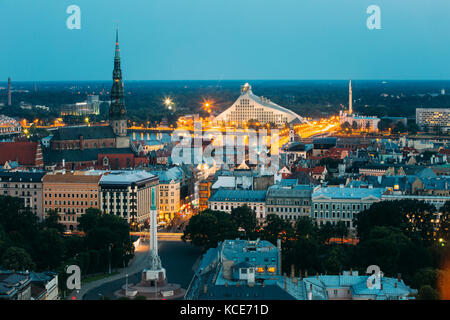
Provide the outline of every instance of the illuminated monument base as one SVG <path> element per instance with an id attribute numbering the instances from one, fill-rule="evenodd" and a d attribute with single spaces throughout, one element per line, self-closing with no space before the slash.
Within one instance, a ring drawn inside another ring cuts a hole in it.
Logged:
<path id="1" fill-rule="evenodd" d="M 147 300 L 180 299 L 184 297 L 186 291 L 178 284 L 171 284 L 167 282 L 166 271 L 162 266 L 160 258 L 158 254 L 158 250 L 156 220 L 157 212 L 154 200 L 156 199 L 154 186 L 152 189 L 152 204 L 150 212 L 150 251 L 149 268 L 143 269 L 141 277 L 141 282 L 135 285 L 125 285 L 114 294 L 118 297 L 126 297 L 131 298 L 139 296 L 143 297 Z"/>
<path id="2" fill-rule="evenodd" d="M 129 285 L 127 290 L 126 285 L 114 294 L 118 297 L 127 297 L 131 299 L 138 296 L 147 298 L 146 300 L 180 299 L 184 297 L 186 291 L 178 284 L 167 283 L 165 269 L 161 268 L 160 270 L 156 270 L 144 269 L 142 273 L 141 282 L 135 285 Z"/>

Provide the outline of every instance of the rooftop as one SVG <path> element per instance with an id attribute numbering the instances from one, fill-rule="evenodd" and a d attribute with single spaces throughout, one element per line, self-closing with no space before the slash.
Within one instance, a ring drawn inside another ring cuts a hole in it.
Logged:
<path id="1" fill-rule="evenodd" d="M 210 197 L 208 201 L 227 201 L 248 202 L 264 202 L 266 197 L 266 190 L 237 190 L 219 189 Z"/>
<path id="2" fill-rule="evenodd" d="M 139 182 L 155 179 L 157 178 L 155 175 L 143 170 L 135 170 L 131 171 L 114 171 L 108 172 L 103 175 L 100 180 L 100 184 L 103 185 L 113 184 L 114 185 L 121 184 L 126 185 Z"/>
<path id="3" fill-rule="evenodd" d="M 321 197 L 324 197 L 336 199 L 361 199 L 369 197 L 381 198 L 381 197 L 385 190 L 384 188 L 357 188 L 335 187 L 321 187 L 314 191 L 312 197 L 314 199 Z"/>

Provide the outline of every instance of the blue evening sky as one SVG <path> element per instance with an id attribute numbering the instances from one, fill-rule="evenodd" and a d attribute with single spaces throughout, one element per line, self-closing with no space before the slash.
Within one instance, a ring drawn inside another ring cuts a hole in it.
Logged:
<path id="1" fill-rule="evenodd" d="M 106 80 L 112 78 L 115 26 L 119 22 L 123 75 L 125 80 L 176 80 L 287 79 L 348 79 L 407 80 L 450 79 L 450 1 L 444 0 L 185 0 L 0 0 L 0 28 L 2 32 L 0 54 L 0 80 L 10 77 L 16 81 L 77 80 Z M 69 30 L 66 26 L 66 8 L 73 3 L 81 8 L 81 30 Z M 367 7 L 374 4 L 381 8 L 381 30 L 369 30 L 366 25 Z"/>

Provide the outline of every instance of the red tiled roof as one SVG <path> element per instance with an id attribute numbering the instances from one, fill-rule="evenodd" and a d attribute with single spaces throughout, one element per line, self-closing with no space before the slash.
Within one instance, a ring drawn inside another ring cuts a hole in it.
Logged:
<path id="1" fill-rule="evenodd" d="M 0 164 L 4 165 L 6 161 L 16 161 L 20 164 L 30 166 L 41 165 L 42 159 L 42 155 L 37 155 L 38 151 L 38 142 L 0 142 Z"/>
<path id="2" fill-rule="evenodd" d="M 315 174 L 322 174 L 324 172 L 325 168 L 324 166 L 319 166 L 312 168 L 312 173 Z"/>

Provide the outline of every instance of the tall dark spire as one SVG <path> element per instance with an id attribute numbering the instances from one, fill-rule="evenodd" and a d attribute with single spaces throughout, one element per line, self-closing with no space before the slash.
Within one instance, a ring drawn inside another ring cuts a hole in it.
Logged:
<path id="1" fill-rule="evenodd" d="M 114 59 L 113 82 L 111 93 L 111 103 L 109 115 L 110 120 L 122 120 L 126 119 L 126 110 L 124 102 L 124 88 L 122 80 L 122 73 L 120 63 L 120 53 L 118 35 L 118 27 L 116 30 L 115 56 Z"/>

